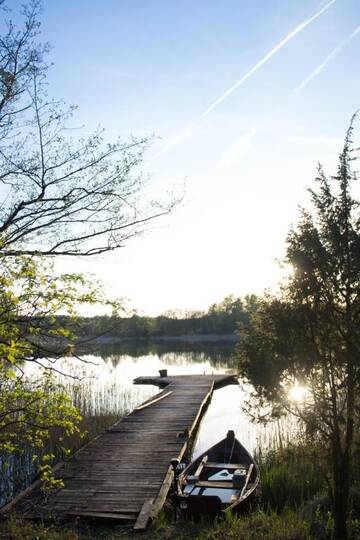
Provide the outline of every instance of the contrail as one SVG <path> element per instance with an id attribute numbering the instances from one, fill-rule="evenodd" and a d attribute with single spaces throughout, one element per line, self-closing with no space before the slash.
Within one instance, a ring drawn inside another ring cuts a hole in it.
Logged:
<path id="1" fill-rule="evenodd" d="M 304 79 L 296 89 L 295 87 L 294 93 L 298 93 L 302 90 L 308 85 L 310 81 L 320 74 L 323 69 L 331 62 L 356 35 L 360 33 L 360 26 L 358 26 L 346 39 L 332 50 L 326 57 L 323 62 L 320 63 L 309 76 Z"/>
<path id="2" fill-rule="evenodd" d="M 216 166 L 219 168 L 232 166 L 235 163 L 246 153 L 250 146 L 251 141 L 255 136 L 257 132 L 257 128 L 253 127 L 252 129 L 243 135 L 228 148 L 222 158 L 217 162 Z"/>
<path id="3" fill-rule="evenodd" d="M 178 143 L 189 135 L 201 120 L 211 112 L 232 93 L 246 81 L 261 67 L 267 62 L 287 43 L 330 8 L 338 0 L 330 0 L 327 4 L 310 17 L 306 19 L 301 23 L 284 38 L 274 47 L 257 63 L 239 80 L 220 97 L 215 101 L 191 124 L 185 129 L 180 132 L 173 138 L 165 144 L 165 146 L 149 161 L 152 161 L 167 152 L 171 148 L 177 145 Z"/>
<path id="4" fill-rule="evenodd" d="M 312 16 L 306 19 L 293 30 L 274 47 L 237 82 L 220 97 L 205 110 L 201 117 L 206 116 L 248 79 L 273 56 L 288 42 L 299 33 L 331 7 L 337 0 L 332 0 Z"/>

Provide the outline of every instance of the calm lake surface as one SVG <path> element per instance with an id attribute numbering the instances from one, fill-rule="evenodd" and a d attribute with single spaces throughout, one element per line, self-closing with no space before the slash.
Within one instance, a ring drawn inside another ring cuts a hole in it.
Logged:
<path id="1" fill-rule="evenodd" d="M 166 368 L 169 375 L 190 374 L 236 373 L 236 366 L 233 354 L 234 344 L 225 342 L 209 343 L 192 343 L 170 341 L 153 343 L 140 342 L 128 342 L 96 347 L 95 351 L 80 355 L 83 362 L 75 358 L 64 358 L 56 365 L 59 369 L 75 378 L 60 377 L 69 390 L 84 416 L 93 417 L 116 416 L 120 417 L 127 414 L 144 401 L 159 392 L 159 387 L 148 385 L 134 385 L 133 381 L 136 377 L 148 375 L 158 375 L 159 370 Z M 259 443 L 263 444 L 271 437 L 276 436 L 276 426 L 266 428 L 252 423 L 243 410 L 244 402 L 248 393 L 239 385 L 231 385 L 215 391 L 212 400 L 200 425 L 193 450 L 194 457 L 224 437 L 229 429 L 233 429 L 240 440 L 251 452 Z"/>

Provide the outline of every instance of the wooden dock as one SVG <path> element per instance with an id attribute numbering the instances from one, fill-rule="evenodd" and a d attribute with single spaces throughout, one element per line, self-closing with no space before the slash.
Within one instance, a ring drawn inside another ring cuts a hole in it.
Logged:
<path id="1" fill-rule="evenodd" d="M 172 458 L 182 459 L 187 449 L 189 439 L 195 432 L 202 416 L 210 400 L 214 389 L 236 382 L 232 375 L 191 375 L 187 376 L 141 377 L 133 381 L 137 384 L 153 384 L 165 389 L 137 408 L 110 428 L 107 432 L 99 436 L 77 452 L 75 456 L 68 462 L 57 467 L 57 477 L 62 478 L 65 486 L 49 497 L 46 501 L 42 500 L 39 484 L 31 486 L 12 503 L 1 509 L 0 513 L 5 514 L 12 510 L 24 516 L 43 518 L 56 515 L 62 517 L 73 516 L 121 521 L 134 523 L 134 529 L 144 529 L 151 518 L 155 517 L 165 502 L 172 480 L 172 470 L 170 463 Z"/>

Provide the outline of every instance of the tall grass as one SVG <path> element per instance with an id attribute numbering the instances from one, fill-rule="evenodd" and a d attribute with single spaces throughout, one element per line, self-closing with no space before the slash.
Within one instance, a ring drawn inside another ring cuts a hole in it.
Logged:
<path id="1" fill-rule="evenodd" d="M 280 515 L 275 512 L 265 512 L 259 510 L 247 516 L 240 518 L 235 518 L 230 522 L 220 522 L 214 527 L 205 528 L 196 538 L 199 540 L 233 540 L 237 539 L 246 540 L 308 540 L 312 539 L 309 524 L 295 512 L 288 510 Z"/>
<path id="2" fill-rule="evenodd" d="M 261 505 L 264 510 L 280 512 L 286 509 L 297 510 L 314 499 L 326 496 L 326 482 L 319 459 L 311 445 L 297 442 L 289 444 L 284 448 L 272 449 L 265 452 L 258 450 L 256 456 L 261 472 Z"/>

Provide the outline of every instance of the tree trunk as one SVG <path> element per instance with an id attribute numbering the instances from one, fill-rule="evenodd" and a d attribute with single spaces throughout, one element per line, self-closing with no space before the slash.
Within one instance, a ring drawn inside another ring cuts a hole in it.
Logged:
<path id="1" fill-rule="evenodd" d="M 334 496 L 333 500 L 334 510 L 334 533 L 333 540 L 347 540 L 347 520 L 348 508 L 350 479 L 349 478 L 349 472 L 350 468 L 349 457 L 347 453 L 336 456 L 334 460 Z"/>
<path id="2" fill-rule="evenodd" d="M 334 540 L 347 540 L 347 498 L 343 492 L 344 491 L 340 490 L 336 493 L 335 491 L 334 504 Z"/>

